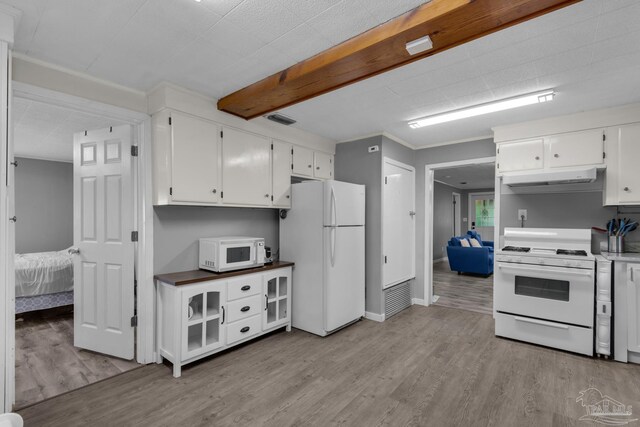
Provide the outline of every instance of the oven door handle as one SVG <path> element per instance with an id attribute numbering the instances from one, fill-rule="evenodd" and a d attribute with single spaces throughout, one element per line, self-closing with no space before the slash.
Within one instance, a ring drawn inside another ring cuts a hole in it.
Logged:
<path id="1" fill-rule="evenodd" d="M 521 322 L 534 324 L 538 325 L 551 327 L 559 329 L 563 329 L 568 330 L 570 326 L 561 324 L 549 322 L 541 320 L 521 317 L 517 316 L 513 317 L 517 321 Z"/>
<path id="2" fill-rule="evenodd" d="M 548 266 L 549 267 L 541 267 L 533 266 L 525 267 L 512 265 L 498 264 L 498 268 L 505 270 L 525 271 L 541 273 L 558 273 L 572 275 L 576 276 L 593 277 L 593 270 L 579 269 L 568 268 Z"/>

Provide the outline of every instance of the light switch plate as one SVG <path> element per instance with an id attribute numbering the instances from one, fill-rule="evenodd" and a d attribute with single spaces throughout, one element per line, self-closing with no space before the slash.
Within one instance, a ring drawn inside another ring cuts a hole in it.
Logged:
<path id="1" fill-rule="evenodd" d="M 523 218 L 521 217 L 525 216 L 524 217 L 525 222 L 528 218 L 527 217 L 527 210 L 525 209 L 518 209 L 518 221 L 522 220 Z"/>

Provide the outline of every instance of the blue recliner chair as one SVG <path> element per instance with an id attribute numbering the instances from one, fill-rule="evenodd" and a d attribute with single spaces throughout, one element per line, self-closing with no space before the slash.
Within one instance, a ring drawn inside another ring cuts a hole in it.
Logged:
<path id="1" fill-rule="evenodd" d="M 481 237 L 475 230 L 467 231 L 467 236 L 453 237 L 448 241 L 447 252 L 450 267 L 452 271 L 457 271 L 459 274 L 464 273 L 469 273 L 490 276 L 493 272 L 494 250 L 493 241 L 482 241 Z M 460 242 L 464 238 L 468 243 L 470 238 L 474 238 L 483 246 L 479 247 L 463 247 Z"/>

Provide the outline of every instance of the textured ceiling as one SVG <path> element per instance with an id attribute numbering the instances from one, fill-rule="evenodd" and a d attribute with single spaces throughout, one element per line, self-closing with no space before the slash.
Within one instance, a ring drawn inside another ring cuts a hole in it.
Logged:
<path id="1" fill-rule="evenodd" d="M 444 169 L 438 169 L 434 171 L 434 180 L 462 190 L 493 189 L 495 186 L 495 163 L 487 163 L 485 164 L 469 165 Z"/>
<path id="2" fill-rule="evenodd" d="M 296 127 L 338 140 L 345 140 L 387 131 L 417 147 L 422 147 L 490 135 L 490 127 L 640 101 L 640 0 L 585 0 L 577 4 L 398 69 L 282 110 L 297 121 Z M 199 3 L 192 0 L 2 0 L 24 11 L 16 38 L 15 51 L 141 90 L 147 90 L 161 81 L 168 81 L 217 98 L 243 87 L 390 19 L 424 2 L 419 0 L 203 0 Z M 559 96 L 551 103 L 415 130 L 408 128 L 406 120 L 546 88 L 556 88 Z"/>
<path id="3" fill-rule="evenodd" d="M 14 98 L 13 104 L 14 130 L 14 151 L 16 157 L 23 157 L 63 161 L 73 161 L 73 134 L 80 131 L 100 129 L 124 124 L 85 113 L 75 111 L 60 107 L 21 98 Z"/>

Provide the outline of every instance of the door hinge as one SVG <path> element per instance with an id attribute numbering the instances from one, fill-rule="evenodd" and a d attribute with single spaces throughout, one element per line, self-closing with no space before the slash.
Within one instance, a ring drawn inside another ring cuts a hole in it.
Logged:
<path id="1" fill-rule="evenodd" d="M 172 125 L 172 118 L 170 117 L 169 116 L 168 121 L 169 125 Z"/>
<path id="2" fill-rule="evenodd" d="M 170 195 L 172 195 L 172 187 L 170 187 L 169 192 Z"/>
<path id="3" fill-rule="evenodd" d="M 272 142 L 271 146 L 271 150 L 275 149 L 274 148 L 274 144 Z"/>
<path id="4" fill-rule="evenodd" d="M 497 150 L 497 154 L 499 154 L 499 147 Z"/>
<path id="5" fill-rule="evenodd" d="M 603 133 L 603 141 L 606 141 L 606 135 L 607 134 Z"/>
<path id="6" fill-rule="evenodd" d="M 223 193 L 225 192 L 221 191 L 220 196 L 221 198 L 225 197 L 223 195 L 225 194 Z"/>
<path id="7" fill-rule="evenodd" d="M 131 156 L 134 157 L 138 157 L 138 146 L 134 145 L 132 145 L 131 148 Z"/>
<path id="8" fill-rule="evenodd" d="M 223 138 L 223 131 L 220 131 L 220 137 Z"/>
<path id="9" fill-rule="evenodd" d="M 135 315 L 131 317 L 131 327 L 137 327 L 138 325 L 138 319 L 137 315 Z"/>
<path id="10" fill-rule="evenodd" d="M 498 170 L 499 168 L 499 164 L 498 162 L 496 166 L 497 168 Z"/>
<path id="11" fill-rule="evenodd" d="M 273 195 L 271 195 L 271 196 L 271 200 L 273 203 L 274 199 Z"/>
<path id="12" fill-rule="evenodd" d="M 293 162 L 291 165 L 291 168 L 293 171 L 294 167 Z"/>
<path id="13" fill-rule="evenodd" d="M 385 177 L 385 184 L 388 184 L 388 179 L 389 178 Z"/>
<path id="14" fill-rule="evenodd" d="M 606 152 L 603 152 L 603 159 L 606 159 Z"/>
<path id="15" fill-rule="evenodd" d="M 138 240 L 138 231 L 132 231 L 131 234 L 131 241 L 133 242 L 137 242 Z"/>
<path id="16" fill-rule="evenodd" d="M 387 261 L 387 257 L 385 254 L 384 258 L 384 262 L 386 265 Z"/>
<path id="17" fill-rule="evenodd" d="M 292 156 L 294 154 L 294 150 L 292 147 L 291 152 Z"/>

